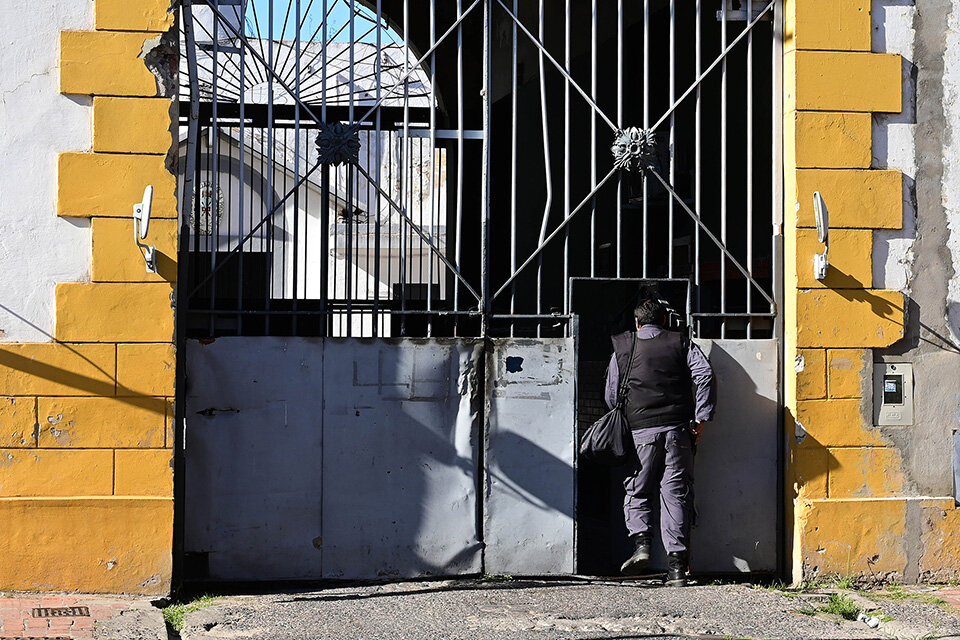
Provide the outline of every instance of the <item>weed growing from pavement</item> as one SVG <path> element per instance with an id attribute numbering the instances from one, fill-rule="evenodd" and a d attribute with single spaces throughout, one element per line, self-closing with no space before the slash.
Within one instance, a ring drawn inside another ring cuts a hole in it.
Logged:
<path id="1" fill-rule="evenodd" d="M 889 585 L 886 590 L 882 591 L 864 593 L 872 600 L 885 599 L 897 601 L 910 600 L 937 606 L 948 611 L 952 611 L 952 609 L 946 601 L 932 594 L 907 590 L 899 585 Z"/>
<path id="2" fill-rule="evenodd" d="M 188 603 L 184 603 L 172 604 L 162 609 L 163 616 L 166 624 L 179 633 L 182 629 L 184 621 L 185 615 L 213 605 L 219 600 L 219 596 L 203 595 Z"/>
<path id="3" fill-rule="evenodd" d="M 825 604 L 816 608 L 808 607 L 799 609 L 798 613 L 811 616 L 821 612 L 839 616 L 847 620 L 853 621 L 857 619 L 858 614 L 861 613 L 861 609 L 856 605 L 852 599 L 841 594 L 831 594 Z"/>
<path id="4" fill-rule="evenodd" d="M 861 610 L 852 599 L 847 596 L 840 594 L 831 594 L 828 599 L 826 604 L 819 608 L 824 612 L 840 616 L 848 620 L 856 620 L 857 617 Z"/>
<path id="5" fill-rule="evenodd" d="M 836 588 L 848 590 L 852 590 L 856 588 L 855 582 L 853 578 L 849 576 L 843 577 L 837 576 L 834 585 Z"/>
<path id="6" fill-rule="evenodd" d="M 495 583 L 510 582 L 514 580 L 513 576 L 509 574 L 495 575 L 491 575 L 485 574 L 481 576 L 481 582 L 490 582 Z"/>

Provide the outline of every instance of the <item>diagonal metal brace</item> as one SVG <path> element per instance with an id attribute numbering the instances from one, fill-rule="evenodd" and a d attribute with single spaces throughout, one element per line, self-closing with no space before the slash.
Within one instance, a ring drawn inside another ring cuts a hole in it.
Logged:
<path id="1" fill-rule="evenodd" d="M 648 168 L 647 171 L 655 177 L 695 222 L 744 276 L 748 281 L 752 283 L 763 296 L 768 301 L 772 308 L 776 308 L 776 303 L 744 267 L 740 263 L 725 246 L 710 230 L 703 222 L 699 215 L 691 209 L 666 180 L 653 168 Z"/>
<path id="2" fill-rule="evenodd" d="M 431 240 L 429 236 L 423 232 L 419 225 L 412 220 L 407 214 L 405 210 L 397 203 L 393 199 L 369 174 L 360 164 L 354 163 L 354 167 L 363 175 L 379 194 L 385 198 L 388 202 L 411 227 L 423 241 L 428 245 L 431 250 L 456 277 L 474 297 L 478 303 L 481 302 L 481 298 L 461 274 L 457 268 Z"/>

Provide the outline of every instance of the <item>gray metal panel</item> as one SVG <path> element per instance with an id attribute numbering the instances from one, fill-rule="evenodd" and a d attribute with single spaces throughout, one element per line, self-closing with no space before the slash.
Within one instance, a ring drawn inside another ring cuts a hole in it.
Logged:
<path id="1" fill-rule="evenodd" d="M 321 392 L 324 383 L 322 340 L 270 338 L 221 338 L 205 346 L 193 340 L 187 340 L 187 391 L 186 406 L 185 551 L 209 553 L 210 578 L 224 580 L 306 579 L 320 576 L 321 555 L 311 541 L 321 534 Z"/>
<path id="2" fill-rule="evenodd" d="M 696 458 L 696 502 L 699 518 L 693 533 L 692 566 L 696 572 L 773 572 L 777 566 L 777 495 L 778 353 L 776 340 L 696 340 L 709 358 L 718 382 L 718 404 L 714 421 L 707 425 Z"/>
<path id="3" fill-rule="evenodd" d="M 211 580 L 314 579 L 324 577 L 362 578 L 480 572 L 480 554 L 477 530 L 478 370 L 481 346 L 476 341 L 432 340 L 353 340 L 255 337 L 219 339 L 208 345 L 187 341 L 188 390 L 187 395 L 185 551 L 208 552 Z"/>
<path id="4" fill-rule="evenodd" d="M 487 357 L 487 383 L 488 395 L 484 517 L 484 569 L 486 573 L 531 575 L 570 574 L 574 572 L 575 445 L 576 441 L 575 372 L 573 338 L 563 339 L 495 339 Z"/>
<path id="5" fill-rule="evenodd" d="M 326 341 L 325 416 L 325 441 L 323 575 L 330 578 L 366 578 L 479 573 L 481 569 L 477 522 L 477 471 L 479 388 L 477 376 L 482 350 L 481 341 L 425 339 L 383 340 L 332 339 Z"/>

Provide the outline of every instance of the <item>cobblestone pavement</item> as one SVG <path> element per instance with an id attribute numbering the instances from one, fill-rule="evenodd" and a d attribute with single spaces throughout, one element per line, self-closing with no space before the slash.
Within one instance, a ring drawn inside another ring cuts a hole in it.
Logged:
<path id="1" fill-rule="evenodd" d="M 829 592 L 793 594 L 733 584 L 670 589 L 641 581 L 555 581 L 515 580 L 501 583 L 472 580 L 449 580 L 345 587 L 264 595 L 226 596 L 209 607 L 187 615 L 182 633 L 183 640 L 253 639 L 318 640 L 420 640 L 427 638 L 451 640 L 509 639 L 524 640 L 605 640 L 690 638 L 815 639 L 960 638 L 960 613 L 946 606 L 904 597 L 897 599 L 857 596 L 862 605 L 885 617 L 877 629 L 815 610 L 830 596 Z"/>

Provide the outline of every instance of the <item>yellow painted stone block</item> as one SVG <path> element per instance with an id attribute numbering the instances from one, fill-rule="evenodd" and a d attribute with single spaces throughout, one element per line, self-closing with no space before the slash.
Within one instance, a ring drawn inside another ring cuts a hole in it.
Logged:
<path id="1" fill-rule="evenodd" d="M 165 401 L 161 398 L 132 397 L 128 398 L 48 398 L 42 397 L 38 399 L 39 435 L 40 447 L 59 448 L 163 447 L 165 438 Z"/>
<path id="2" fill-rule="evenodd" d="M 795 122 L 792 131 L 795 153 L 795 166 L 799 168 L 870 168 L 872 159 L 872 119 L 870 113 L 844 113 L 809 111 L 792 113 Z"/>
<path id="3" fill-rule="evenodd" d="M 797 264 L 798 288 L 818 288 L 827 287 L 836 289 L 851 288 L 870 288 L 872 284 L 872 260 L 873 234 L 872 230 L 850 229 L 831 229 L 829 236 L 829 267 L 824 281 L 818 281 L 815 277 L 813 262 L 814 255 L 824 253 L 824 245 L 818 241 L 816 229 L 797 229 Z"/>
<path id="4" fill-rule="evenodd" d="M 58 340 L 100 342 L 164 342 L 173 340 L 173 311 L 171 307 L 172 286 L 165 283 L 59 283 L 56 287 L 56 307 L 57 311 L 56 334 Z"/>
<path id="5" fill-rule="evenodd" d="M 797 304 L 798 346 L 802 348 L 823 347 L 829 348 L 848 347 L 883 347 L 891 345 L 903 337 L 904 307 L 903 294 L 897 291 L 852 289 L 812 289 L 797 291 Z"/>
<path id="6" fill-rule="evenodd" d="M 846 448 L 830 449 L 829 498 L 878 497 L 891 497 L 900 493 L 903 488 L 904 478 L 901 455 L 893 448 L 868 447 L 866 448 Z"/>
<path id="7" fill-rule="evenodd" d="M 177 210 L 175 176 L 166 168 L 164 157 L 156 155 L 77 153 L 60 153 L 58 177 L 58 214 L 62 216 L 86 217 L 101 216 L 131 218 L 133 206 L 142 200 L 145 186 L 150 185 L 154 186 L 152 213 L 152 218 L 177 218 Z"/>
<path id="8" fill-rule="evenodd" d="M 116 349 L 113 344 L 74 344 L 39 343 L 35 344 L 0 344 L 0 392 L 11 395 L 106 396 L 113 395 L 115 391 Z"/>
<path id="9" fill-rule="evenodd" d="M 0 590 L 73 591 L 93 593 L 124 593 L 165 594 L 169 592 L 172 566 L 173 500 L 160 498 L 107 498 L 39 499 L 0 499 L 0 522 L 4 522 L 4 535 L 0 537 Z"/>
<path id="10" fill-rule="evenodd" d="M 784 54 L 785 76 L 791 76 L 785 83 L 785 110 L 872 112 L 899 113 L 902 107 L 901 67 L 902 61 L 900 55 L 852 52 L 816 51 L 795 51 Z"/>
<path id="11" fill-rule="evenodd" d="M 95 495 L 108 496 L 113 494 L 113 451 L 107 450 L 1 449 L 0 454 L 0 497 L 43 496 L 82 496 Z M 4 521 L 4 534 L 10 531 L 10 522 Z"/>
<path id="12" fill-rule="evenodd" d="M 167 154 L 174 142 L 170 128 L 175 102 L 165 98 L 140 98 L 96 97 L 94 101 L 93 150 L 100 152 L 155 154 Z"/>
<path id="13" fill-rule="evenodd" d="M 96 217 L 92 219 L 92 281 L 100 282 L 175 282 L 177 277 L 177 254 L 178 234 L 177 221 L 160 219 L 151 221 L 146 239 L 141 242 L 157 248 L 157 274 L 147 272 L 142 252 L 134 242 L 134 219 Z"/>
<path id="14" fill-rule="evenodd" d="M 37 423 L 36 416 L 36 400 L 31 397 L 0 397 L 0 448 L 36 447 L 36 438 L 34 430 Z"/>
<path id="15" fill-rule="evenodd" d="M 827 364 L 828 394 L 830 398 L 858 398 L 870 393 L 871 383 L 869 366 L 871 351 L 862 349 L 829 349 L 827 353 Z"/>
<path id="16" fill-rule="evenodd" d="M 95 0 L 95 25 L 97 29 L 104 30 L 135 31 L 149 31 L 160 32 L 170 30 L 174 25 L 174 14 L 170 9 L 172 5 L 170 0 L 137 0 L 133 2 L 129 0 Z"/>
<path id="17" fill-rule="evenodd" d="M 136 395 L 153 396 L 174 396 L 174 390 L 176 355 L 174 345 L 166 342 L 165 344 L 118 344 L 117 349 L 118 366 L 117 366 L 118 396 Z"/>
<path id="18" fill-rule="evenodd" d="M 167 497 L 173 494 L 173 453 L 171 449 L 154 449 L 150 450 L 116 450 L 116 475 L 115 494 L 119 496 L 154 496 Z"/>
<path id="19" fill-rule="evenodd" d="M 798 360 L 796 375 L 796 391 L 798 400 L 826 398 L 826 351 L 822 349 L 805 349 L 799 351 L 798 355 L 802 360 L 802 370 Z"/>
<path id="20" fill-rule="evenodd" d="M 802 49 L 845 51 L 871 51 L 871 13 L 870 0 L 785 0 L 785 23 L 784 44 L 785 50 Z"/>
<path id="21" fill-rule="evenodd" d="M 175 423 L 175 404 L 172 398 L 167 399 L 166 423 L 165 444 L 166 448 L 173 448 L 175 441 L 174 427 Z"/>
<path id="22" fill-rule="evenodd" d="M 157 79 L 147 67 L 141 57 L 145 44 L 156 34 L 101 31 L 62 31 L 60 41 L 60 93 L 71 94 L 130 96 L 141 96 L 150 97 L 159 95 Z"/>
<path id="23" fill-rule="evenodd" d="M 827 450 L 822 447 L 806 448 L 794 451 L 792 469 L 794 477 L 794 490 L 797 496 L 804 499 L 827 498 L 827 488 L 829 467 Z"/>
<path id="24" fill-rule="evenodd" d="M 903 216 L 903 189 L 901 172 L 884 170 L 799 170 L 794 173 L 795 181 L 791 180 L 788 172 L 787 189 L 791 198 L 786 202 L 796 203 L 796 224 L 801 227 L 815 227 L 813 193 L 820 191 L 828 210 L 831 228 L 846 228 L 895 229 L 902 228 Z"/>
<path id="25" fill-rule="evenodd" d="M 798 428 L 796 432 L 805 434 L 798 438 L 798 448 L 809 448 L 853 446 L 881 446 L 885 444 L 877 431 L 868 422 L 864 407 L 859 399 L 839 399 L 835 400 L 814 400 L 798 401 L 795 420 L 802 428 Z"/>
<path id="26" fill-rule="evenodd" d="M 843 500 L 808 500 L 799 506 L 796 513 L 798 535 L 794 542 L 799 545 L 804 575 L 810 577 L 817 575 L 866 575 L 891 572 L 903 576 L 907 561 L 903 545 L 916 543 L 905 539 L 906 517 L 906 500 L 855 499 Z"/>
<path id="27" fill-rule="evenodd" d="M 922 503 L 922 521 L 921 536 L 923 551 L 920 561 L 921 580 L 925 582 L 946 583 L 955 580 L 960 572 L 960 513 L 951 500 L 938 504 Z"/>

